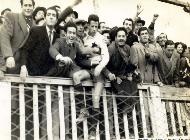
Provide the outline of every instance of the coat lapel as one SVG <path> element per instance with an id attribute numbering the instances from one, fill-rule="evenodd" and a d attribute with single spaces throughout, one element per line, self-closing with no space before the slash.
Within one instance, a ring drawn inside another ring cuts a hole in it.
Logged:
<path id="1" fill-rule="evenodd" d="M 23 15 L 22 14 L 21 12 L 19 15 L 19 23 L 25 37 L 28 33 L 27 26 L 27 24 L 25 20 Z"/>

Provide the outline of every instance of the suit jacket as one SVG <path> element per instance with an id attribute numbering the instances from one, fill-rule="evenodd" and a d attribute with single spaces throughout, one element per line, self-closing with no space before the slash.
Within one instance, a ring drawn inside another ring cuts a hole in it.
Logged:
<path id="1" fill-rule="evenodd" d="M 149 44 L 146 48 L 149 52 L 150 54 L 149 58 L 146 58 L 145 56 L 145 45 L 144 47 L 142 43 L 137 43 L 133 45 L 130 50 L 130 60 L 132 65 L 136 66 L 139 70 L 141 74 L 142 78 L 142 80 L 146 83 L 155 83 L 160 81 L 158 74 L 158 69 L 156 63 L 157 65 L 158 59 L 158 54 L 157 50 L 155 46 L 151 44 Z"/>
<path id="2" fill-rule="evenodd" d="M 5 59 L 8 57 L 14 57 L 16 62 L 16 67 L 13 73 L 18 73 L 20 57 L 19 48 L 21 48 L 22 47 L 24 42 L 26 41 L 28 34 L 27 24 L 24 17 L 22 13 L 8 13 L 5 18 L 5 21 L 3 25 L 2 26 L 0 33 L 0 44 L 2 52 L 2 54 Z"/>
<path id="3" fill-rule="evenodd" d="M 50 57 L 49 52 L 50 44 L 47 31 L 46 28 L 46 26 L 37 26 L 32 28 L 31 29 L 28 38 L 26 42 L 22 48 L 22 65 L 26 65 L 29 73 L 29 75 L 36 76 L 41 76 L 46 74 L 53 65 L 54 64 L 54 60 Z M 59 36 L 58 34 L 54 32 L 53 43 L 55 42 L 56 38 L 60 37 Z"/>

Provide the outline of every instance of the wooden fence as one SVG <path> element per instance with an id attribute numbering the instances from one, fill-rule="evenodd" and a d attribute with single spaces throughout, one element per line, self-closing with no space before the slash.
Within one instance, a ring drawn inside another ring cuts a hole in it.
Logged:
<path id="1" fill-rule="evenodd" d="M 66 94 L 63 89 L 67 88 L 69 93 L 70 101 L 70 112 L 72 139 L 77 140 L 78 138 L 78 125 L 76 122 L 77 114 L 76 101 L 75 97 L 78 92 L 74 89 L 72 80 L 67 78 L 34 77 L 28 77 L 23 83 L 18 76 L 6 75 L 5 79 L 0 82 L 0 121 L 0 139 L 5 140 L 17 139 L 24 140 L 28 140 L 26 136 L 26 105 L 27 103 L 25 94 L 30 88 L 32 96 L 32 123 L 33 128 L 30 135 L 32 139 L 37 140 L 41 139 L 40 127 L 39 96 L 39 91 L 44 90 L 46 114 L 46 138 L 49 140 L 54 140 L 56 139 L 65 140 L 66 130 L 65 131 L 64 94 Z M 102 94 L 103 106 L 102 104 L 104 120 L 105 139 L 110 140 L 112 136 L 110 133 L 110 125 L 109 118 L 113 115 L 113 133 L 116 139 L 116 140 L 125 139 L 127 140 L 132 139 L 190 139 L 190 108 L 189 104 L 190 100 L 190 89 L 184 88 L 178 88 L 166 86 L 162 87 L 161 88 L 155 85 L 144 84 L 138 86 L 138 96 L 140 108 L 138 109 L 134 106 L 132 113 L 132 118 L 134 135 L 131 136 L 129 130 L 128 116 L 124 114 L 122 119 L 123 121 L 125 137 L 121 137 L 121 134 L 119 126 L 119 111 L 116 98 L 118 97 L 111 91 L 110 82 L 106 82 L 104 90 Z M 17 114 L 18 112 L 19 124 L 15 127 L 19 129 L 19 134 L 13 137 L 13 129 L 11 126 L 11 117 L 13 114 L 11 103 L 13 107 L 13 101 L 12 94 L 13 89 L 18 89 L 18 102 L 19 104 Z M 58 97 L 57 104 L 58 104 L 59 128 L 58 137 L 54 136 L 53 130 L 52 109 L 52 92 L 56 92 Z M 87 140 L 89 135 L 88 128 L 88 121 L 86 118 L 83 122 L 83 134 L 82 139 Z M 83 89 L 82 94 L 87 95 L 90 87 L 93 91 L 93 84 L 90 80 L 83 83 Z M 96 138 L 101 140 L 99 127 L 97 126 Z M 136 118 L 140 113 L 140 121 Z M 111 113 L 108 109 L 110 107 L 110 101 L 111 103 Z M 124 99 L 129 97 L 123 97 Z M 141 128 L 138 128 L 140 124 Z"/>

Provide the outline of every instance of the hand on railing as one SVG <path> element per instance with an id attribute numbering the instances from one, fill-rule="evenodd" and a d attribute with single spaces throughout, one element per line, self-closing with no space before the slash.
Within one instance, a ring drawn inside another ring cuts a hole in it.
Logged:
<path id="1" fill-rule="evenodd" d="M 6 60 L 6 66 L 7 68 L 11 68 L 15 67 L 15 61 L 14 57 L 8 57 Z"/>
<path id="2" fill-rule="evenodd" d="M 116 78 L 115 74 L 111 73 L 110 74 L 109 72 L 108 77 L 110 81 L 116 80 Z"/>
<path id="3" fill-rule="evenodd" d="M 157 85 L 161 87 L 163 86 L 163 83 L 161 82 L 157 82 Z"/>
<path id="4" fill-rule="evenodd" d="M 21 65 L 20 76 L 21 80 L 24 81 L 26 80 L 26 77 L 28 77 L 28 73 L 27 69 L 25 65 L 23 65 L 22 67 Z"/>

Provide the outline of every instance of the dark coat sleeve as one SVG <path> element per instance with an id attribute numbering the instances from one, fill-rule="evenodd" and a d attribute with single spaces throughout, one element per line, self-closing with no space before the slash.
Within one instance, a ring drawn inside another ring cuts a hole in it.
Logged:
<path id="1" fill-rule="evenodd" d="M 35 46 L 37 41 L 38 41 L 38 33 L 35 33 L 35 32 L 34 28 L 31 28 L 29 35 L 25 43 L 22 48 L 20 48 L 21 65 L 26 65 L 27 63 L 27 59 L 29 59 L 28 56 L 29 53 L 33 50 Z"/>
<path id="2" fill-rule="evenodd" d="M 64 42 L 61 41 L 61 37 L 60 39 L 57 39 L 54 44 L 50 47 L 49 52 L 50 56 L 55 60 L 56 60 L 56 56 L 61 53 L 59 53 L 60 48 L 63 44 Z"/>

